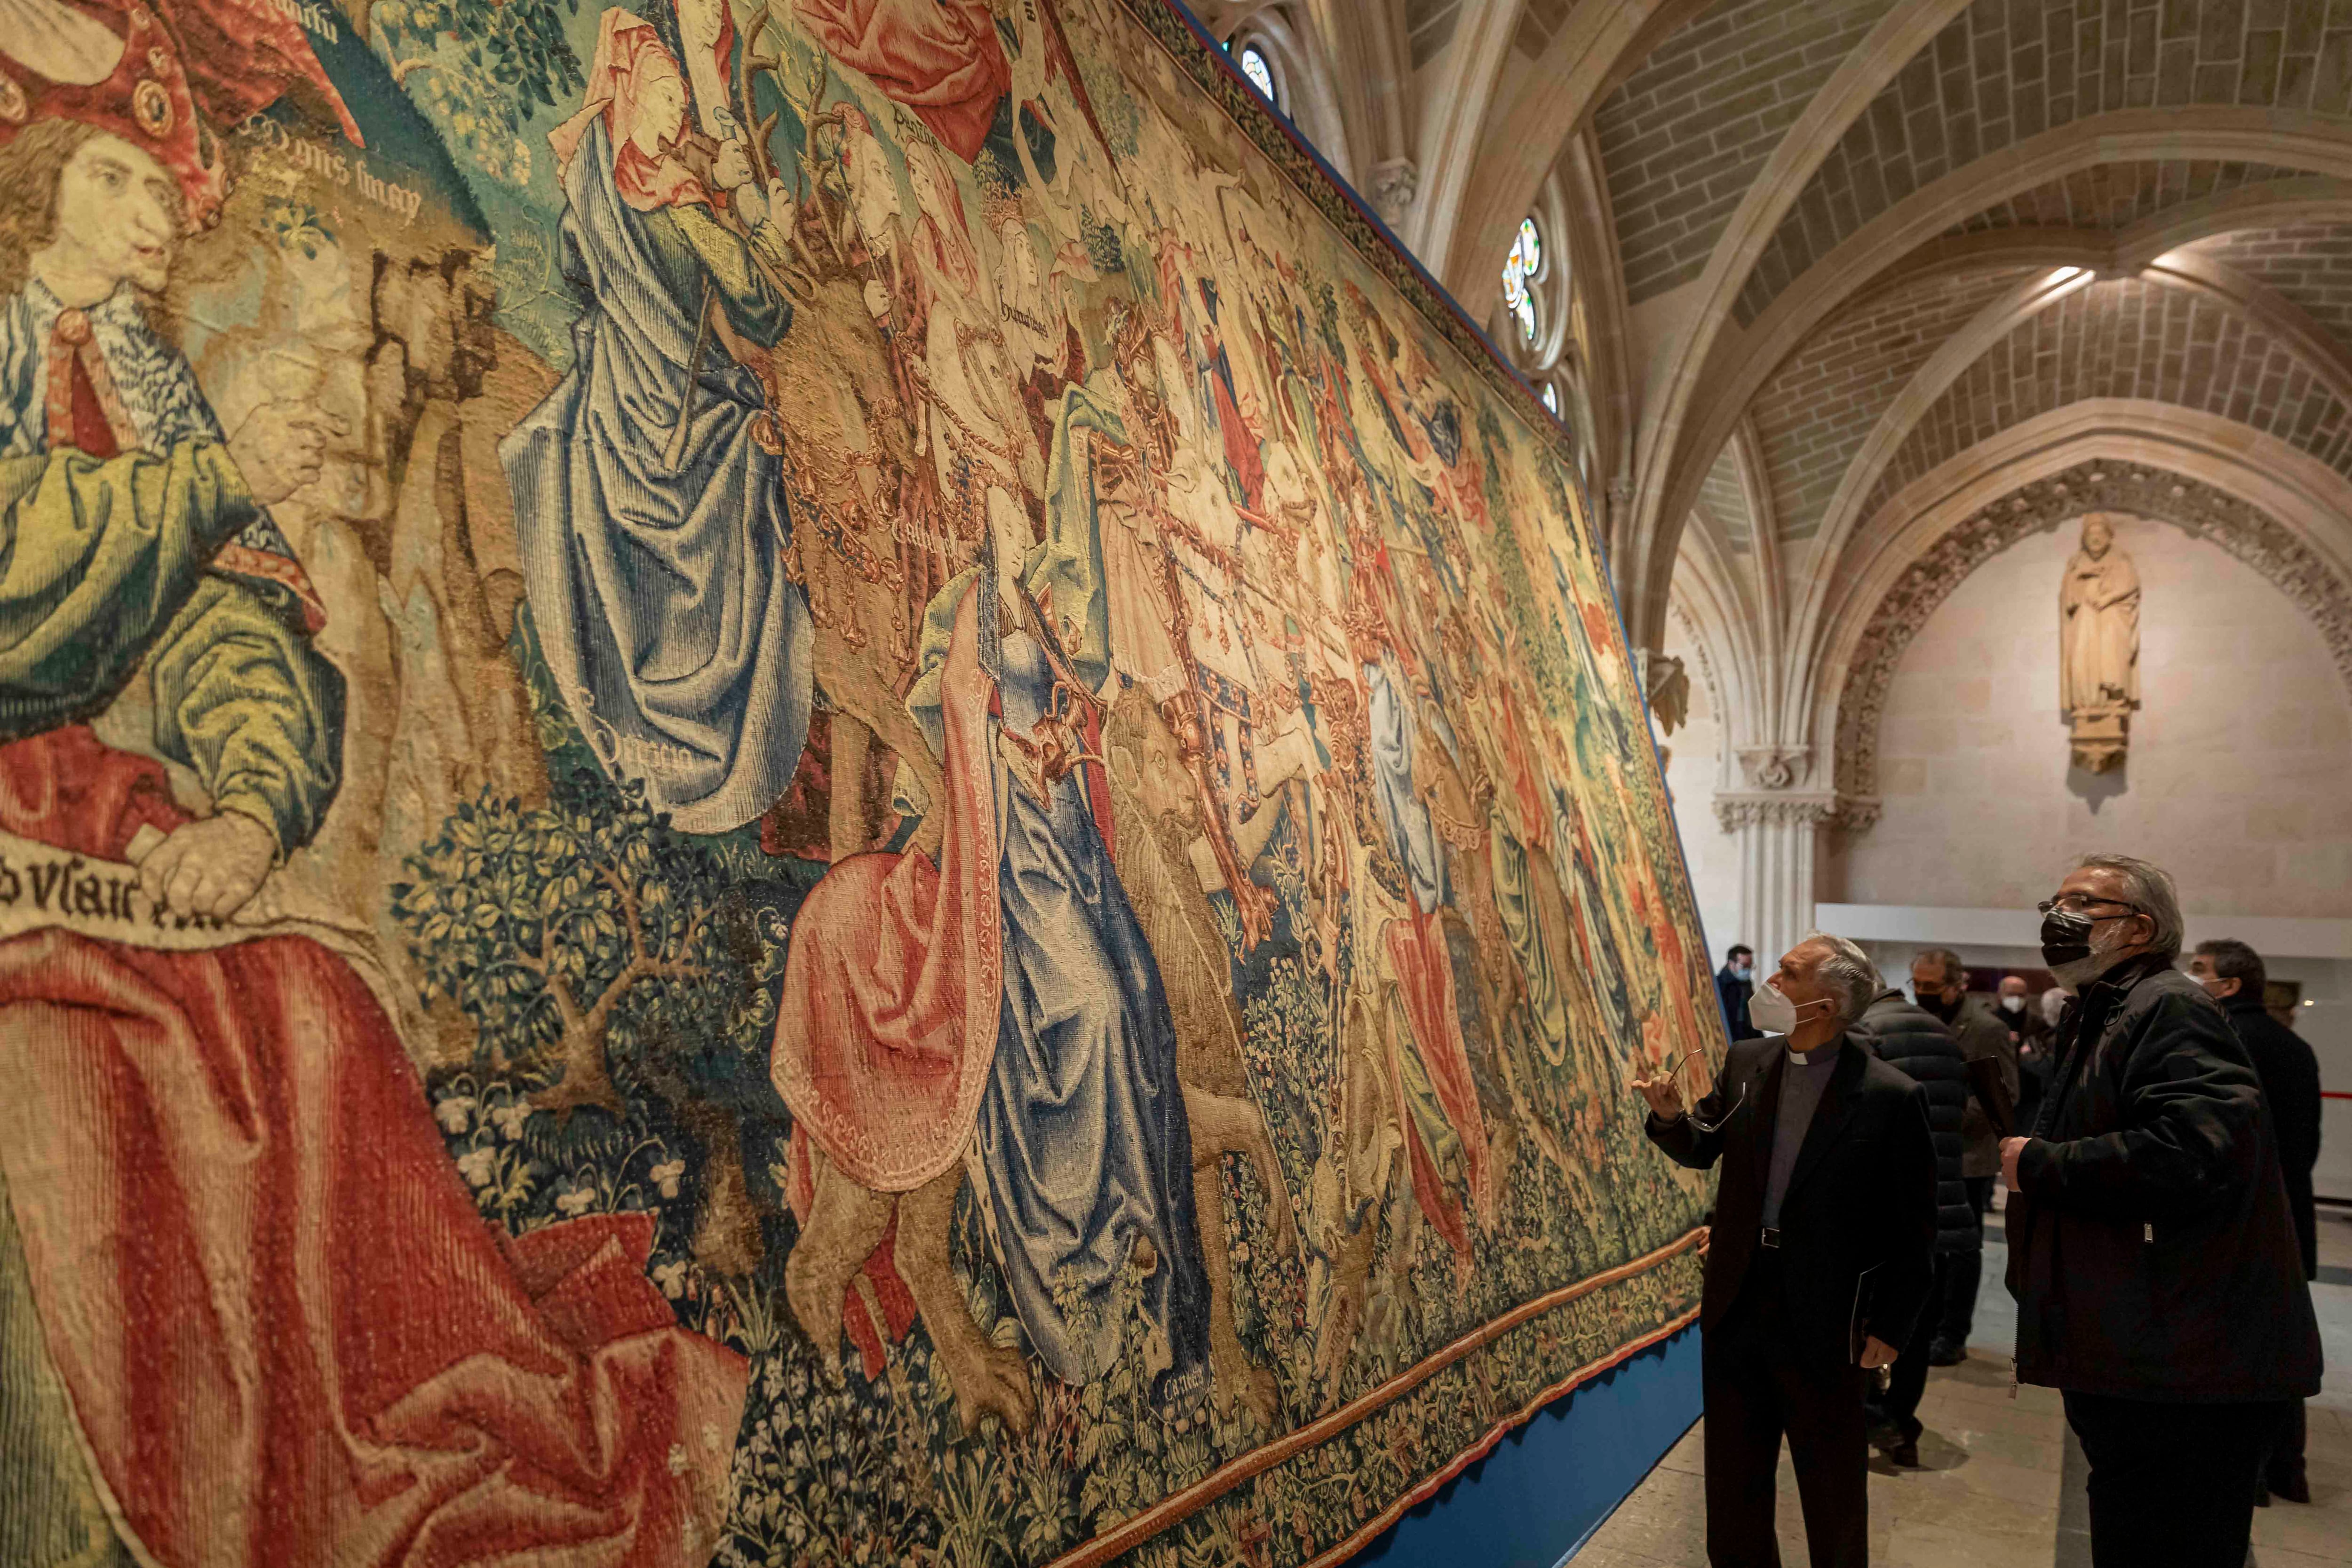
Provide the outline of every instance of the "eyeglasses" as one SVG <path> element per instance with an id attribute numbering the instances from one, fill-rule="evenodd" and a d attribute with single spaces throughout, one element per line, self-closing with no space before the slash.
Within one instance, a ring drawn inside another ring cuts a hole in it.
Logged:
<path id="1" fill-rule="evenodd" d="M 2147 913 L 2139 906 L 2126 901 L 2079 894 L 2068 894 L 2056 899 L 2044 899 L 2035 905 L 2036 913 L 2046 915 L 2057 910 L 2072 914 L 2087 915 L 2092 907 L 2100 904 L 2111 904 L 2135 914 Z"/>
<path id="2" fill-rule="evenodd" d="M 1744 1103 L 1748 1089 L 1747 1083 L 1743 1082 L 1733 1105 L 1720 1117 L 1710 1122 L 1701 1119 L 1694 1112 L 1686 1111 L 1685 1114 L 1693 1127 L 1704 1135 L 1712 1135 L 1725 1125 Z"/>

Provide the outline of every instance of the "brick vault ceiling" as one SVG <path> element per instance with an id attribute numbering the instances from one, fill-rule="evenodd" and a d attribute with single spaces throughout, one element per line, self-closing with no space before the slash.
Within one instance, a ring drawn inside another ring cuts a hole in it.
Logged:
<path id="1" fill-rule="evenodd" d="M 1637 362 L 1664 363 L 1675 329 L 1702 340 L 1670 419 L 1657 417 L 1664 377 L 1628 389 L 1632 423 L 1676 449 L 1644 471 L 1747 558 L 1759 525 L 1789 542 L 1861 527 L 1911 481 L 2025 422 L 2087 400 L 2133 399 L 2226 419 L 2352 474 L 2352 5 L 2302 0 L 1721 0 L 1694 6 L 1618 69 L 1590 119 L 1596 195 L 1607 216 Z M 1923 19 L 1901 57 L 1872 57 L 1906 19 Z M 2184 126 L 2175 156 L 2162 136 L 2116 137 L 2147 124 Z M 1544 6 L 1540 32 L 1559 33 L 1566 7 Z M 2039 287 L 2084 267 L 2072 290 Z"/>

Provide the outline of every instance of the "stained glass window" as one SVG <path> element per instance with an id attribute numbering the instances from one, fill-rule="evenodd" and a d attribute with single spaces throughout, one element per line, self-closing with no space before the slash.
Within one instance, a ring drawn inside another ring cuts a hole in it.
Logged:
<path id="1" fill-rule="evenodd" d="M 1528 286 L 1540 268 L 1542 257 L 1542 240 L 1531 218 L 1523 220 L 1503 270 L 1502 284 L 1506 305 L 1517 320 L 1523 340 L 1531 346 L 1537 338 L 1537 319 L 1534 298 Z"/>
<path id="2" fill-rule="evenodd" d="M 1256 46 L 1244 44 L 1237 52 L 1236 58 L 1243 73 L 1270 102 L 1278 102 L 1274 78 L 1269 65 L 1263 52 Z"/>
<path id="3" fill-rule="evenodd" d="M 1559 413 L 1559 394 L 1556 384 L 1547 381 L 1541 387 L 1541 398 L 1548 410 L 1556 416 Z"/>

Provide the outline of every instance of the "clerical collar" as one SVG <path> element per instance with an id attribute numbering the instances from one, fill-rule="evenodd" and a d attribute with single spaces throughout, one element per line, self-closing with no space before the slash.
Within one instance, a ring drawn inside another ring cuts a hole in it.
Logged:
<path id="1" fill-rule="evenodd" d="M 1793 1066 L 1809 1069 L 1817 1068 L 1835 1059 L 1836 1051 L 1826 1045 L 1811 1052 L 1801 1052 L 1791 1049 L 1787 1051 L 1789 1061 Z"/>

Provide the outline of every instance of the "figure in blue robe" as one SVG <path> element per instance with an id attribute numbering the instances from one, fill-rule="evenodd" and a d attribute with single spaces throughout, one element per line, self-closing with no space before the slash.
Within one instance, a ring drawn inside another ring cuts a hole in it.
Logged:
<path id="1" fill-rule="evenodd" d="M 1008 1280 L 1019 1316 L 1041 1358 L 1064 1381 L 1081 1382 L 1104 1374 L 1120 1354 L 1115 1278 L 1147 1239 L 1153 1269 L 1142 1282 L 1149 1364 L 1168 1357 L 1163 1398 L 1205 1389 L 1209 1298 L 1193 1211 L 1190 1130 L 1177 1078 L 1175 1029 L 1156 963 L 1103 841 L 1079 771 L 1056 780 L 1045 800 L 1008 773 L 1001 776 L 999 886 L 1005 979 L 993 1069 L 978 1115 L 978 1139 Z M 1054 678 L 1038 642 L 1024 633 L 1004 637 L 998 690 L 1005 730 L 1026 733 L 1046 712 Z"/>
<path id="2" fill-rule="evenodd" d="M 1034 1352 L 1055 1378 L 1079 1385 L 1104 1377 L 1123 1356 L 1118 1275 L 1131 1261 L 1144 1268 L 1139 1301 L 1144 1361 L 1163 1406 L 1190 1405 L 1207 1393 L 1210 1299 L 1192 1200 L 1191 1130 L 1177 1074 L 1176 1030 L 1159 968 L 1101 834 L 1090 793 L 1101 775 L 1083 766 L 1050 779 L 1004 764 L 1049 739 L 1073 702 L 1045 646 L 1029 629 L 982 634 L 982 665 L 995 682 L 993 772 L 1000 850 L 997 872 L 1003 980 L 994 1057 L 976 1119 L 980 1195 L 1015 1313 Z M 937 682 L 957 603 L 975 592 L 983 626 L 998 619 L 992 558 L 950 581 L 928 610 L 921 671 L 908 706 L 930 736 L 940 735 Z M 1031 577 L 1045 576 L 1053 548 L 1039 547 Z"/>
<path id="3" fill-rule="evenodd" d="M 615 187 L 614 137 L 600 119 L 589 122 L 563 172 L 568 208 L 561 226 L 561 270 L 586 307 L 572 329 L 573 363 L 562 382 L 499 448 L 512 489 L 528 601 L 539 643 L 567 709 L 610 776 L 644 780 L 650 805 L 686 832 L 721 833 L 756 819 L 785 791 L 803 747 L 811 704 L 811 619 L 804 596 L 783 570 L 791 524 L 761 385 L 702 322 L 705 310 L 719 312 L 740 340 L 771 348 L 790 327 L 791 305 L 754 261 L 749 245 L 697 200 L 639 207 Z"/>
<path id="4" fill-rule="evenodd" d="M 1444 852 L 1428 807 L 1416 791 L 1413 775 L 1415 716 L 1403 689 L 1402 677 L 1384 660 L 1361 665 L 1361 673 L 1368 694 L 1368 736 L 1376 804 L 1398 859 L 1406 871 L 1416 906 L 1424 915 L 1433 912 L 1447 894 Z"/>

